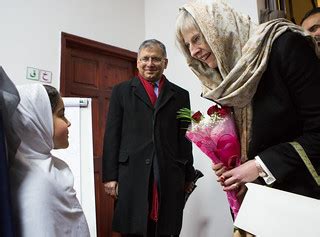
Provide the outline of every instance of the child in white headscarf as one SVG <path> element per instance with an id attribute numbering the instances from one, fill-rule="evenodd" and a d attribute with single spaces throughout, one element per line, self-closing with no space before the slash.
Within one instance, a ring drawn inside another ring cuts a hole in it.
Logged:
<path id="1" fill-rule="evenodd" d="M 11 165 L 10 169 L 11 181 L 11 188 L 14 211 L 15 223 L 17 226 L 17 236 L 34 237 L 50 236 L 54 237 L 71 236 L 90 236 L 88 227 L 85 216 L 73 188 L 74 180 L 71 170 L 65 162 L 51 155 L 51 149 L 68 148 L 68 129 L 70 122 L 64 117 L 64 105 L 61 96 L 55 88 L 38 84 L 31 85 L 17 86 L 21 100 L 16 111 L 13 115 L 12 120 L 13 131 L 20 137 L 21 141 L 14 158 L 11 158 Z"/>

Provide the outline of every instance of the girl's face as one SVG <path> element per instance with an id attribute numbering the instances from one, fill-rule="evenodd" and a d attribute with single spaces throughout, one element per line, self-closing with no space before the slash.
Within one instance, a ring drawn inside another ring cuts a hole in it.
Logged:
<path id="1" fill-rule="evenodd" d="M 206 64 L 211 68 L 213 69 L 217 68 L 217 61 L 215 56 L 204 38 L 201 33 L 195 27 L 191 27 L 191 28 L 183 30 L 182 29 L 182 34 L 184 41 L 185 45 L 189 51 L 191 56 L 196 59 Z"/>
<path id="2" fill-rule="evenodd" d="M 72 124 L 65 118 L 64 113 L 65 110 L 62 98 L 60 96 L 59 101 L 53 114 L 54 136 L 53 134 L 54 149 L 59 149 L 66 148 L 69 146 L 68 137 L 68 127 Z"/>

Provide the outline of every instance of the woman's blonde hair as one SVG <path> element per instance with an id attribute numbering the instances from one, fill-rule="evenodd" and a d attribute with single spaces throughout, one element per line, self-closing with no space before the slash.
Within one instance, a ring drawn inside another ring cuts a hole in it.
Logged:
<path id="1" fill-rule="evenodd" d="M 189 48 L 187 48 L 185 42 L 184 43 L 183 33 L 181 32 L 187 31 L 191 29 L 195 29 L 199 32 L 201 40 L 206 41 L 206 40 L 200 28 L 196 22 L 194 18 L 186 9 L 182 8 L 181 8 L 177 17 L 176 22 L 176 44 L 179 49 L 184 55 L 187 61 L 188 65 L 190 64 L 192 60 L 197 62 L 199 68 L 202 68 L 202 72 L 207 76 L 211 76 L 213 69 L 212 69 L 206 64 L 192 57 L 190 53 Z"/>
<path id="2" fill-rule="evenodd" d="M 188 52 L 190 51 L 189 50 L 185 45 L 185 44 L 182 32 L 185 31 L 189 30 L 194 28 L 200 32 L 202 39 L 203 37 L 202 33 L 198 25 L 192 15 L 187 11 L 183 8 L 181 9 L 180 10 L 178 16 L 176 20 L 176 43 L 181 51 L 184 53 Z M 188 53 L 189 57 L 191 55 Z"/>

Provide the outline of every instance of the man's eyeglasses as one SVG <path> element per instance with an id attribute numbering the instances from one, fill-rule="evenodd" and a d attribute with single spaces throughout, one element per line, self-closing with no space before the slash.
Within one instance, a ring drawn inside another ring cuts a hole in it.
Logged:
<path id="1" fill-rule="evenodd" d="M 162 62 L 163 58 L 157 57 L 143 57 L 139 59 L 142 63 L 147 63 L 151 60 L 152 63 L 156 64 L 160 64 Z"/>

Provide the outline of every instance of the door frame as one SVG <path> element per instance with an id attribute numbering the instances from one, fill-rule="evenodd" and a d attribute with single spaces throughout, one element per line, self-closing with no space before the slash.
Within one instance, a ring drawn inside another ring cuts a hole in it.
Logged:
<path id="1" fill-rule="evenodd" d="M 65 96 L 67 87 L 66 85 L 67 81 L 66 69 L 68 48 L 85 48 L 92 51 L 96 51 L 100 54 L 115 56 L 131 61 L 136 61 L 137 57 L 137 53 L 124 49 L 99 42 L 71 34 L 63 32 L 61 32 L 61 48 L 60 81 L 60 92 L 62 96 Z"/>

